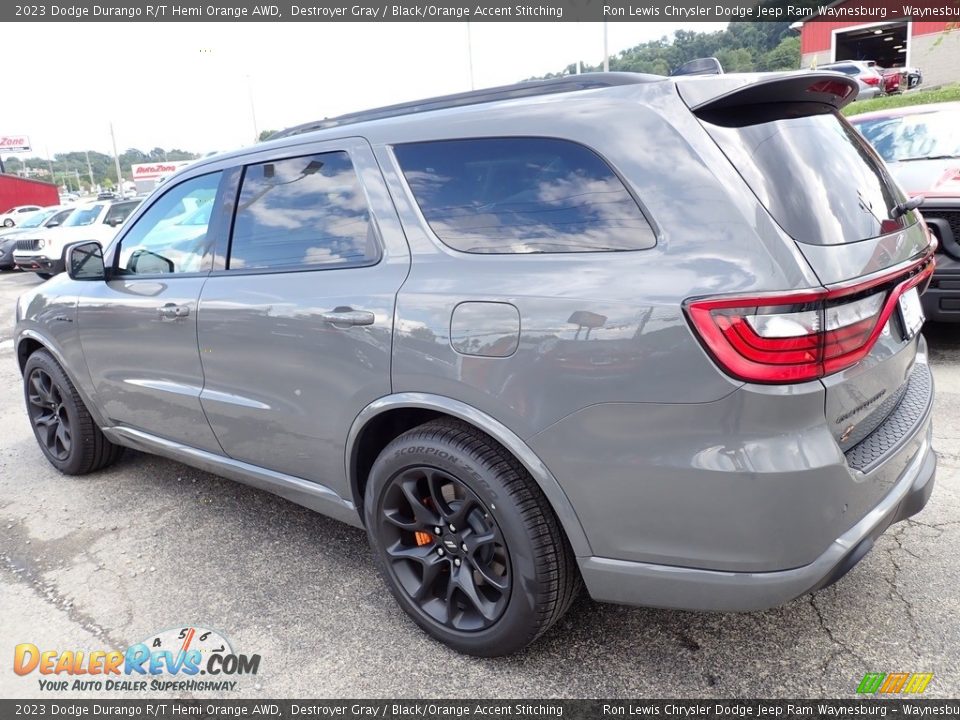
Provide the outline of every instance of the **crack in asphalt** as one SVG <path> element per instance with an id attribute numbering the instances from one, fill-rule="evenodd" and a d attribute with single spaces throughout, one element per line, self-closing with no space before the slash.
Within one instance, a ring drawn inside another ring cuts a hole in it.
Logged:
<path id="1" fill-rule="evenodd" d="M 817 616 L 819 625 L 834 645 L 847 653 L 859 662 L 862 667 L 867 667 L 868 664 L 865 659 L 837 636 L 831 628 L 827 625 L 825 616 L 816 603 L 816 594 L 809 594 L 809 603 Z M 823 664 L 823 669 L 825 672 L 827 667 L 840 653 L 835 649 Z"/>
<path id="2" fill-rule="evenodd" d="M 886 551 L 894 570 L 890 576 L 885 572 L 880 575 L 890 587 L 889 599 L 894 600 L 899 600 L 905 607 L 912 634 L 912 641 L 909 648 L 918 659 L 922 656 L 916 646 L 922 642 L 922 635 L 919 621 L 915 614 L 913 604 L 902 592 L 898 581 L 902 571 L 902 567 L 896 556 L 896 551 L 900 550 L 914 557 L 918 557 L 906 549 L 903 544 L 903 538 L 907 526 L 901 525 L 889 534 L 895 545 L 887 546 Z"/>
<path id="3" fill-rule="evenodd" d="M 41 601 L 66 615 L 68 619 L 96 637 L 105 641 L 112 647 L 127 648 L 129 644 L 114 636 L 113 632 L 99 623 L 90 615 L 81 611 L 62 592 L 56 583 L 46 580 L 43 576 L 43 570 L 26 556 L 26 551 L 17 555 L 13 550 L 5 550 L 0 556 L 0 560 L 13 579 L 29 588 Z M 78 539 L 78 535 L 86 534 L 81 531 L 76 531 L 56 541 L 38 542 L 30 552 L 41 555 L 45 553 L 55 555 L 66 563 L 68 559 L 62 555 L 51 552 L 51 546 L 63 546 L 77 548 L 84 547 L 84 543 Z M 5 544 L 9 549 L 14 547 L 15 533 L 8 532 L 14 527 L 8 526 L 4 536 Z M 31 540 L 26 540 L 23 544 L 29 544 Z"/>

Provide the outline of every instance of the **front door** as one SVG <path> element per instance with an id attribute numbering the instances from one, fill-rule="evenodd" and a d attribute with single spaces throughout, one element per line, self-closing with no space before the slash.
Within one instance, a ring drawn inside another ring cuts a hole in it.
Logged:
<path id="1" fill-rule="evenodd" d="M 213 271 L 202 291 L 199 314 L 199 344 L 206 383 L 200 401 L 224 451 L 233 458 L 324 485 L 349 498 L 344 469 L 344 449 L 351 422 L 368 403 L 390 392 L 390 360 L 395 296 L 407 273 L 409 256 L 396 213 L 367 142 L 357 139 L 312 145 L 281 160 L 269 155 L 244 167 L 226 269 Z"/>
<path id="2" fill-rule="evenodd" d="M 78 320 L 83 351 L 100 405 L 113 424 L 129 427 L 205 450 L 222 452 L 200 406 L 203 377 L 197 342 L 197 303 L 211 267 L 220 222 L 211 222 L 211 209 L 223 205 L 215 201 L 223 173 L 215 172 L 184 180 L 167 188 L 129 227 L 112 253 L 112 265 L 106 283 L 81 283 L 84 293 L 79 299 Z"/>

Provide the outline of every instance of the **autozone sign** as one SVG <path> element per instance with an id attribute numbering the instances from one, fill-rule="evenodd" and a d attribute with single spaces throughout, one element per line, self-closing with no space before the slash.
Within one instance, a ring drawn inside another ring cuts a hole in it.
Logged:
<path id="1" fill-rule="evenodd" d="M 0 152 L 21 152 L 32 150 L 28 135 L 15 135 L 13 136 L 0 136 Z"/>
<path id="2" fill-rule="evenodd" d="M 134 181 L 156 179 L 168 175 L 189 164 L 189 161 L 177 161 L 173 162 L 162 162 L 139 164 L 132 165 L 132 173 Z"/>

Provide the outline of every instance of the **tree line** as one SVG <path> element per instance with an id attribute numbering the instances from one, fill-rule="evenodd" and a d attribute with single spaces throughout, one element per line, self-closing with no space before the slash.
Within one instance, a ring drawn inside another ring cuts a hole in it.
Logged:
<path id="1" fill-rule="evenodd" d="M 117 182 L 114 156 L 94 151 L 72 151 L 55 154 L 52 158 L 9 156 L 4 159 L 5 171 L 10 174 L 23 174 L 41 180 L 45 180 L 73 190 L 89 190 L 91 171 L 94 187 L 113 188 Z M 131 180 L 131 165 L 152 162 L 167 162 L 197 159 L 200 155 L 176 148 L 168 150 L 157 146 L 147 153 L 132 147 L 119 155 L 121 172 L 125 180 Z"/>
<path id="2" fill-rule="evenodd" d="M 717 57 L 726 72 L 770 71 L 799 69 L 801 60 L 799 35 L 790 28 L 791 22 L 733 21 L 723 31 L 703 32 L 688 30 L 677 30 L 672 39 L 666 36 L 639 44 L 610 57 L 609 66 L 610 71 L 624 71 L 667 75 L 687 61 L 704 57 Z M 532 79 L 547 79 L 576 73 L 577 65 L 575 61 L 561 71 Z M 581 63 L 582 72 L 602 71 L 602 62 L 597 65 Z"/>

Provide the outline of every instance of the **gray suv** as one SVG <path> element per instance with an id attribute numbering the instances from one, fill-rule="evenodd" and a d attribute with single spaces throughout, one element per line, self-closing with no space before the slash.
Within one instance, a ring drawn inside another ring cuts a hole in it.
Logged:
<path id="1" fill-rule="evenodd" d="M 587 75 L 457 95 L 366 112 L 294 128 L 263 144 L 199 161 L 170 179 L 133 214 L 108 249 L 82 242 L 66 249 L 66 273 L 19 298 L 15 339 L 29 417 L 44 455 L 66 475 L 103 469 L 126 447 L 155 453 L 258 487 L 366 530 L 376 563 L 400 606 L 428 633 L 461 652 L 490 656 L 514 652 L 532 642 L 562 616 L 583 585 L 597 601 L 704 610 L 752 610 L 776 605 L 834 582 L 859 560 L 888 526 L 921 510 L 932 490 L 936 461 L 931 445 L 932 384 L 918 298 L 932 273 L 934 242 L 874 151 L 837 112 L 856 95 L 856 81 L 833 73 L 800 73 L 669 78 L 628 74 Z"/>

